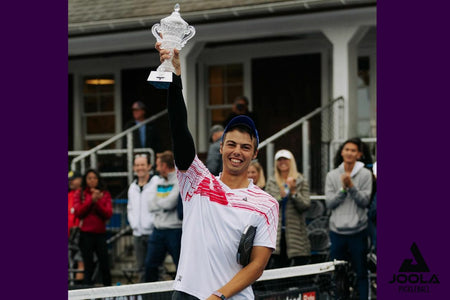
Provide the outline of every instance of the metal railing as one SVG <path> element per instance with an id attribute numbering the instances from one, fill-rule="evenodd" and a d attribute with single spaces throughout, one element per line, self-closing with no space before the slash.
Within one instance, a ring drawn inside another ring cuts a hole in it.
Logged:
<path id="1" fill-rule="evenodd" d="M 309 121 L 314 117 L 323 115 L 321 120 L 321 130 L 322 132 L 321 141 L 330 145 L 334 145 L 333 139 L 340 140 L 342 139 L 341 135 L 343 131 L 344 124 L 342 124 L 343 120 L 344 99 L 342 96 L 332 100 L 324 106 L 319 107 L 276 133 L 260 143 L 258 149 L 260 150 L 266 147 L 266 174 L 268 175 L 273 174 L 274 160 L 274 141 L 300 126 L 302 126 L 302 139 L 301 143 L 302 151 L 302 172 L 305 178 L 310 181 L 312 177 L 311 174 L 311 159 L 309 127 Z M 323 156 L 327 156 L 327 162 L 331 148 L 329 148 Z M 329 168 L 329 164 L 327 166 L 322 168 Z M 329 130 L 328 131 L 324 134 L 325 130 Z M 332 128 L 337 126 L 339 128 Z"/>
<path id="2" fill-rule="evenodd" d="M 148 123 L 152 122 L 168 113 L 166 109 L 152 116 L 140 123 L 114 136 L 91 149 L 86 151 L 73 151 L 69 152 L 69 155 L 79 155 L 71 161 L 71 170 L 76 170 L 76 164 L 81 163 L 80 171 L 84 174 L 86 166 L 85 161 L 89 156 L 91 168 L 97 168 L 97 155 L 104 154 L 121 154 L 126 153 L 127 159 L 127 172 L 102 172 L 101 175 L 105 177 L 128 177 L 128 183 L 131 184 L 133 177 L 133 153 L 141 151 L 148 151 L 151 155 L 151 163 L 154 164 L 155 152 L 150 148 L 145 148 L 133 149 L 133 131 Z M 123 138 L 125 135 L 127 140 L 127 145 L 126 149 L 102 149 L 107 146 Z"/>
<path id="3" fill-rule="evenodd" d="M 142 122 L 112 137 L 104 142 L 89 150 L 85 151 L 70 151 L 68 156 L 76 156 L 71 162 L 71 170 L 77 169 L 76 165 L 80 162 L 80 167 L 81 173 L 84 173 L 86 168 L 86 160 L 89 156 L 91 168 L 97 168 L 97 155 L 118 154 L 127 154 L 127 170 L 124 172 L 101 172 L 102 177 L 128 177 L 128 184 L 132 183 L 133 175 L 133 153 L 141 151 L 146 151 L 151 153 L 151 161 L 154 165 L 154 151 L 150 148 L 133 149 L 133 131 L 150 122 L 154 121 L 167 113 L 167 108 Z M 311 169 L 310 154 L 309 120 L 314 117 L 327 112 L 329 113 L 322 119 L 323 127 L 332 127 L 334 126 L 343 127 L 343 125 L 335 122 L 342 122 L 343 110 L 343 96 L 332 100 L 324 106 L 319 107 L 296 121 L 260 143 L 258 150 L 266 148 L 266 170 L 267 174 L 273 174 L 274 156 L 274 141 L 301 125 L 302 127 L 302 173 L 307 179 L 311 178 L 310 173 Z M 342 140 L 341 133 L 343 132 L 342 128 L 332 129 L 333 133 L 329 132 L 326 137 L 322 137 L 322 140 L 328 141 L 330 149 L 326 152 L 332 151 L 335 147 L 337 142 Z M 127 149 L 102 149 L 107 146 L 123 138 L 125 135 L 127 139 Z M 331 109 L 336 105 L 338 109 Z M 331 161 L 331 155 L 328 159 Z"/>
<path id="4" fill-rule="evenodd" d="M 83 175 L 86 170 L 86 159 L 89 158 L 90 162 L 90 168 L 97 168 L 97 159 L 98 155 L 125 154 L 127 158 L 126 171 L 122 172 L 100 172 L 102 177 L 127 177 L 129 185 L 133 179 L 133 155 L 137 152 L 146 152 L 150 154 L 150 162 L 154 166 L 155 156 L 154 150 L 150 148 L 133 148 L 133 131 L 167 114 L 167 109 L 148 118 L 142 122 L 112 137 L 104 142 L 89 150 L 83 151 L 69 151 L 67 155 L 74 157 L 71 162 L 70 170 L 77 170 L 77 164 L 80 164 L 79 170 Z M 107 241 L 112 260 L 112 265 L 127 253 L 132 246 L 131 229 L 127 222 L 126 208 L 127 204 L 126 199 L 113 199 L 113 215 L 107 224 L 107 230 L 111 233 L 111 237 Z M 102 149 L 123 138 L 126 135 L 127 144 L 125 149 Z"/>
<path id="5" fill-rule="evenodd" d="M 312 171 L 321 173 L 315 176 L 319 178 L 328 172 L 332 164 L 333 155 L 343 141 L 343 117 L 344 101 L 343 97 L 338 97 L 325 105 L 314 110 L 260 143 L 258 150 L 266 148 L 266 175 L 273 174 L 275 141 L 289 132 L 301 126 L 302 130 L 301 134 L 302 138 L 301 142 L 303 175 L 311 182 L 312 176 Z M 96 168 L 97 164 L 97 156 L 101 155 L 116 154 L 127 154 L 127 170 L 124 172 L 101 172 L 102 177 L 127 177 L 129 185 L 133 178 L 133 153 L 137 152 L 146 151 L 151 154 L 151 163 L 154 164 L 155 154 L 152 148 L 145 148 L 133 149 L 133 131 L 148 123 L 152 122 L 168 113 L 166 109 L 150 117 L 143 122 L 132 127 L 120 133 L 91 149 L 86 151 L 70 151 L 68 156 L 75 156 L 71 163 L 71 170 L 77 169 L 77 164 L 81 164 L 79 169 L 83 174 L 86 169 L 86 159 L 90 158 L 90 168 Z M 125 205 L 120 205 L 121 211 L 117 211 L 122 219 L 121 226 L 114 228 L 113 234 L 107 243 L 113 246 L 112 253 L 113 257 L 120 257 L 121 253 L 130 246 L 131 242 L 127 240 L 121 241 L 125 237 L 130 234 L 130 229 L 123 218 L 126 217 Z M 319 172 L 315 167 L 311 168 L 311 162 L 315 157 L 311 157 L 311 149 L 309 129 L 311 118 L 320 117 L 321 131 L 321 140 L 322 144 L 320 150 L 321 162 L 319 163 L 321 169 Z M 124 137 L 125 135 L 127 139 L 127 145 L 126 149 L 103 149 L 108 146 Z M 376 147 L 376 138 L 367 138 L 362 140 L 367 143 L 373 143 Z M 317 196 L 311 195 L 311 200 L 323 200 L 323 195 Z"/>

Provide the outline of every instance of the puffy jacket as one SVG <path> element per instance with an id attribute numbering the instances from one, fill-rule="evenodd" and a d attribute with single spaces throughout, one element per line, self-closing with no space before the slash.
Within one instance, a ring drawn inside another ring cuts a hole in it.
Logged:
<path id="1" fill-rule="evenodd" d="M 92 195 L 90 190 L 91 189 L 87 188 L 83 191 L 84 199 L 81 199 L 81 189 L 74 193 L 74 213 L 76 217 L 82 220 L 82 225 L 80 230 L 84 232 L 99 233 L 106 233 L 106 222 L 111 218 L 112 214 L 112 202 L 110 193 L 106 190 L 102 191 L 104 197 L 100 198 L 95 204 L 92 200 Z"/>
<path id="2" fill-rule="evenodd" d="M 145 184 L 142 188 L 138 185 L 136 180 L 132 182 L 128 190 L 127 218 L 130 225 L 133 230 L 133 236 L 149 235 L 153 232 L 154 215 L 149 210 L 148 206 L 148 202 L 150 198 L 152 193 L 155 193 L 154 188 L 156 181 L 157 177 L 155 175 L 150 181 Z"/>
<path id="3" fill-rule="evenodd" d="M 286 250 L 288 258 L 291 258 L 297 256 L 309 256 L 311 253 L 310 241 L 307 235 L 307 230 L 305 218 L 305 212 L 311 206 L 310 198 L 309 185 L 305 178 L 300 173 L 297 179 L 296 177 L 296 190 L 295 194 L 290 194 L 287 200 L 285 210 L 286 226 L 285 230 L 286 244 Z M 277 247 L 273 254 L 280 254 L 281 231 L 282 213 L 281 196 L 280 189 L 274 177 L 270 177 L 264 190 L 280 202 L 280 211 L 277 239 Z"/>

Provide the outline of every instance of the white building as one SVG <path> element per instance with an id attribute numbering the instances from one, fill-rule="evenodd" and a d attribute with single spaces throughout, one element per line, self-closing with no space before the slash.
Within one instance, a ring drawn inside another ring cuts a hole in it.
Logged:
<path id="1" fill-rule="evenodd" d="M 257 125 L 263 140 L 319 107 L 323 107 L 333 99 L 343 97 L 343 119 L 341 128 L 331 128 L 340 139 L 356 136 L 368 138 L 376 138 L 376 0 L 356 0 L 226 1 L 162 0 L 150 1 L 138 0 L 98 1 L 69 0 L 69 128 L 73 135 L 69 137 L 69 150 L 86 150 L 122 131 L 122 126 L 131 116 L 131 103 L 139 99 L 150 106 L 152 115 L 166 108 L 165 92 L 154 88 L 146 81 L 148 74 L 160 64 L 158 54 L 154 49 L 155 39 L 150 31 L 151 26 L 170 14 L 178 1 L 182 18 L 195 27 L 197 33 L 182 50 L 183 82 L 190 128 L 200 155 L 208 150 L 208 131 L 211 125 L 222 122 L 229 112 L 233 99 L 238 95 L 247 95 L 252 110 L 257 116 Z M 274 149 L 289 148 L 295 155 L 302 171 L 302 127 L 275 141 Z M 309 136 L 311 147 L 311 159 L 325 159 L 313 155 L 323 147 L 325 133 L 320 121 L 318 125 L 309 124 Z M 164 148 L 170 148 L 167 117 L 163 117 L 156 122 L 163 137 Z M 92 85 L 87 83 L 89 79 L 109 79 L 106 85 Z"/>

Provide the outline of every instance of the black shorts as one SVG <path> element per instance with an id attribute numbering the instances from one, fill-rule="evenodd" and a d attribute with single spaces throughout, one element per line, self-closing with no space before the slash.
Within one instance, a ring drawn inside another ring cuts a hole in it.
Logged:
<path id="1" fill-rule="evenodd" d="M 196 297 L 181 291 L 174 291 L 172 295 L 172 300 L 200 300 L 200 299 Z"/>

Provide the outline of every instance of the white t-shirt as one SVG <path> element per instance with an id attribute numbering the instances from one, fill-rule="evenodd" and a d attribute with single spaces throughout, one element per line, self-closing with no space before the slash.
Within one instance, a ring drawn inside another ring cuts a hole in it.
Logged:
<path id="1" fill-rule="evenodd" d="M 174 285 L 174 289 L 187 293 L 201 299 L 205 299 L 232 279 L 243 267 L 237 263 L 236 257 L 239 242 L 244 229 L 249 224 L 257 227 L 253 246 L 264 246 L 275 250 L 278 220 L 278 202 L 250 181 L 249 186 L 243 189 L 231 189 L 211 174 L 202 162 L 196 156 L 192 164 L 186 172 L 177 172 L 180 190 L 183 201 L 183 211 L 182 244 L 180 258 Z M 254 299 L 252 288 L 250 286 L 229 299 Z"/>

